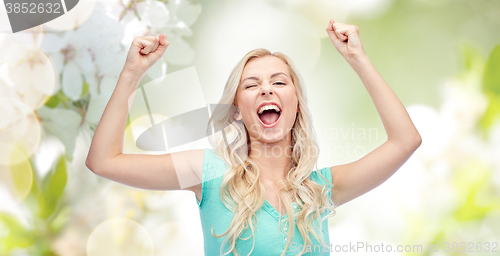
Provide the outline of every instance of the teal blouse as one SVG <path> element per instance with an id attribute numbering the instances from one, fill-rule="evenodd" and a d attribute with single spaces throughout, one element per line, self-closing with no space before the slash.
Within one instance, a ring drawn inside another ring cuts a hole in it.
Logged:
<path id="1" fill-rule="evenodd" d="M 213 226 L 214 233 L 219 235 L 227 231 L 234 215 L 223 203 L 220 196 L 220 190 L 222 178 L 228 168 L 224 161 L 215 155 L 212 149 L 205 149 L 204 154 L 202 174 L 202 198 L 199 202 L 195 195 L 195 197 L 199 207 L 203 233 L 204 233 L 204 250 L 206 256 L 221 255 L 220 250 L 225 237 L 216 238 L 210 233 Z M 289 214 L 282 215 L 266 200 L 263 206 L 256 212 L 257 222 L 257 226 L 255 232 L 255 246 L 251 255 L 281 255 L 287 242 L 287 234 L 288 224 L 285 220 Z M 310 179 L 321 185 L 328 185 L 328 194 L 331 198 L 331 185 L 320 176 L 318 172 L 331 182 L 332 181 L 330 167 L 311 172 Z M 239 255 L 248 255 L 252 247 L 253 239 L 251 236 L 251 231 L 248 227 L 241 236 L 244 238 L 251 237 L 247 240 L 239 240 L 236 244 Z M 303 248 L 303 239 L 296 225 L 292 239 L 292 241 L 289 246 L 286 255 L 297 255 Z M 322 247 L 312 234 L 310 238 L 313 243 L 313 246 L 308 247 L 312 253 L 307 253 L 304 255 L 330 255 L 329 247 Z M 322 222 L 323 240 L 328 246 L 330 243 L 327 219 Z M 228 252 L 229 242 L 225 243 L 224 252 Z M 293 209 L 298 210 L 298 205 L 294 203 Z M 327 213 L 328 209 L 322 215 L 323 218 Z M 317 222 L 313 224 L 318 228 Z M 281 215 L 281 226 L 279 221 Z"/>

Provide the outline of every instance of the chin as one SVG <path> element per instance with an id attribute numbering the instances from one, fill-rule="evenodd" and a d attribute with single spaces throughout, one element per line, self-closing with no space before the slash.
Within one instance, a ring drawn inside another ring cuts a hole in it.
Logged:
<path id="1" fill-rule="evenodd" d="M 275 128 L 271 128 L 255 130 L 254 131 L 252 135 L 255 140 L 260 142 L 263 143 L 276 143 L 287 139 L 290 134 L 290 129 L 286 130 L 282 128 L 278 127 L 273 127 Z"/>
<path id="2" fill-rule="evenodd" d="M 282 141 L 285 139 L 281 136 L 285 136 L 283 135 L 275 135 L 277 136 L 269 135 L 263 135 L 260 139 L 256 140 L 262 143 L 271 144 L 277 143 Z"/>

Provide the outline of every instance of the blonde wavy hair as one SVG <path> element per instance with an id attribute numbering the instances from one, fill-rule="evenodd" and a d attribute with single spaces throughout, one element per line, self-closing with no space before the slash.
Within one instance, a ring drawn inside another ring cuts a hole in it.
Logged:
<path id="1" fill-rule="evenodd" d="M 234 120 L 237 108 L 221 106 L 235 106 L 236 94 L 244 68 L 248 62 L 253 59 L 268 56 L 274 56 L 280 58 L 288 66 L 292 81 L 295 86 L 299 108 L 294 125 L 291 131 L 292 134 L 290 168 L 286 175 L 286 180 L 279 190 L 280 207 L 282 201 L 288 215 L 289 231 L 285 248 L 281 255 L 285 255 L 292 239 L 295 223 L 294 217 L 297 217 L 297 225 L 304 242 L 304 249 L 298 253 L 303 254 L 307 246 L 313 244 L 309 236 L 313 235 L 323 245 L 322 221 L 334 215 L 336 206 L 328 196 L 327 186 L 322 186 L 309 179 L 309 175 L 316 169 L 319 152 L 310 112 L 307 106 L 306 93 L 303 81 L 290 58 L 279 52 L 272 53 L 266 49 L 260 48 L 248 52 L 237 64 L 232 71 L 226 84 L 221 98 L 209 121 L 209 129 L 216 131 L 224 131 L 211 133 L 209 140 L 215 152 L 228 165 L 228 171 L 223 175 L 220 193 L 222 202 L 234 213 L 234 217 L 227 231 L 219 235 L 214 234 L 212 226 L 212 235 L 218 238 L 226 236 L 221 248 L 221 254 L 227 255 L 231 252 L 237 256 L 236 243 L 239 239 L 246 240 L 253 236 L 252 252 L 255 246 L 255 237 L 254 232 L 257 225 L 256 211 L 262 207 L 265 201 L 265 189 L 260 180 L 260 170 L 256 163 L 248 157 L 251 150 L 248 132 L 243 122 Z M 251 228 L 252 235 L 246 238 L 240 237 L 246 228 Z M 293 202 L 297 203 L 301 210 L 294 214 L 292 207 Z M 319 235 L 313 228 L 312 222 L 318 223 Z M 228 241 L 230 245 L 228 251 L 223 253 L 223 248 Z M 328 211 L 325 217 L 321 218 L 323 211 Z"/>

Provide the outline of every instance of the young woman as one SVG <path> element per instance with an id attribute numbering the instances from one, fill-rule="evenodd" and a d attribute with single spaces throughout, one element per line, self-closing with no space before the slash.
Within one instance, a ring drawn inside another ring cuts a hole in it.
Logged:
<path id="1" fill-rule="evenodd" d="M 334 46 L 358 74 L 369 93 L 383 122 L 388 138 L 383 144 L 362 158 L 352 163 L 317 169 L 318 148 L 305 95 L 305 86 L 298 72 L 290 59 L 282 53 L 271 53 L 264 49 L 257 49 L 246 54 L 233 70 L 224 89 L 220 104 L 231 104 L 235 106 L 235 113 L 231 108 L 218 118 L 211 118 L 211 126 L 225 132 L 212 134 L 209 138 L 214 149 L 192 150 L 162 155 L 122 154 L 124 132 L 128 111 L 128 100 L 144 74 L 163 54 L 169 45 L 165 35 L 138 37 L 134 39 L 116 87 L 108 103 L 95 133 L 86 162 L 87 167 L 98 175 L 121 183 L 140 188 L 163 190 L 188 190 L 194 192 L 199 206 L 205 240 L 205 255 L 295 255 L 299 254 L 330 255 L 327 218 L 335 213 L 335 208 L 373 189 L 388 179 L 413 153 L 421 143 L 421 138 L 401 102 L 375 69 L 365 53 L 356 26 L 338 23 L 331 19 L 326 30 Z"/>

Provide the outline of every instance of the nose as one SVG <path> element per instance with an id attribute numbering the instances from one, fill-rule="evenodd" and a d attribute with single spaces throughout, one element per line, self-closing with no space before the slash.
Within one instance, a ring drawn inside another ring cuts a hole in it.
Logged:
<path id="1" fill-rule="evenodd" d="M 269 95 L 273 95 L 273 91 L 272 86 L 268 85 L 270 84 L 265 84 L 264 86 L 263 84 L 261 91 L 261 95 L 264 96 L 267 94 Z"/>

